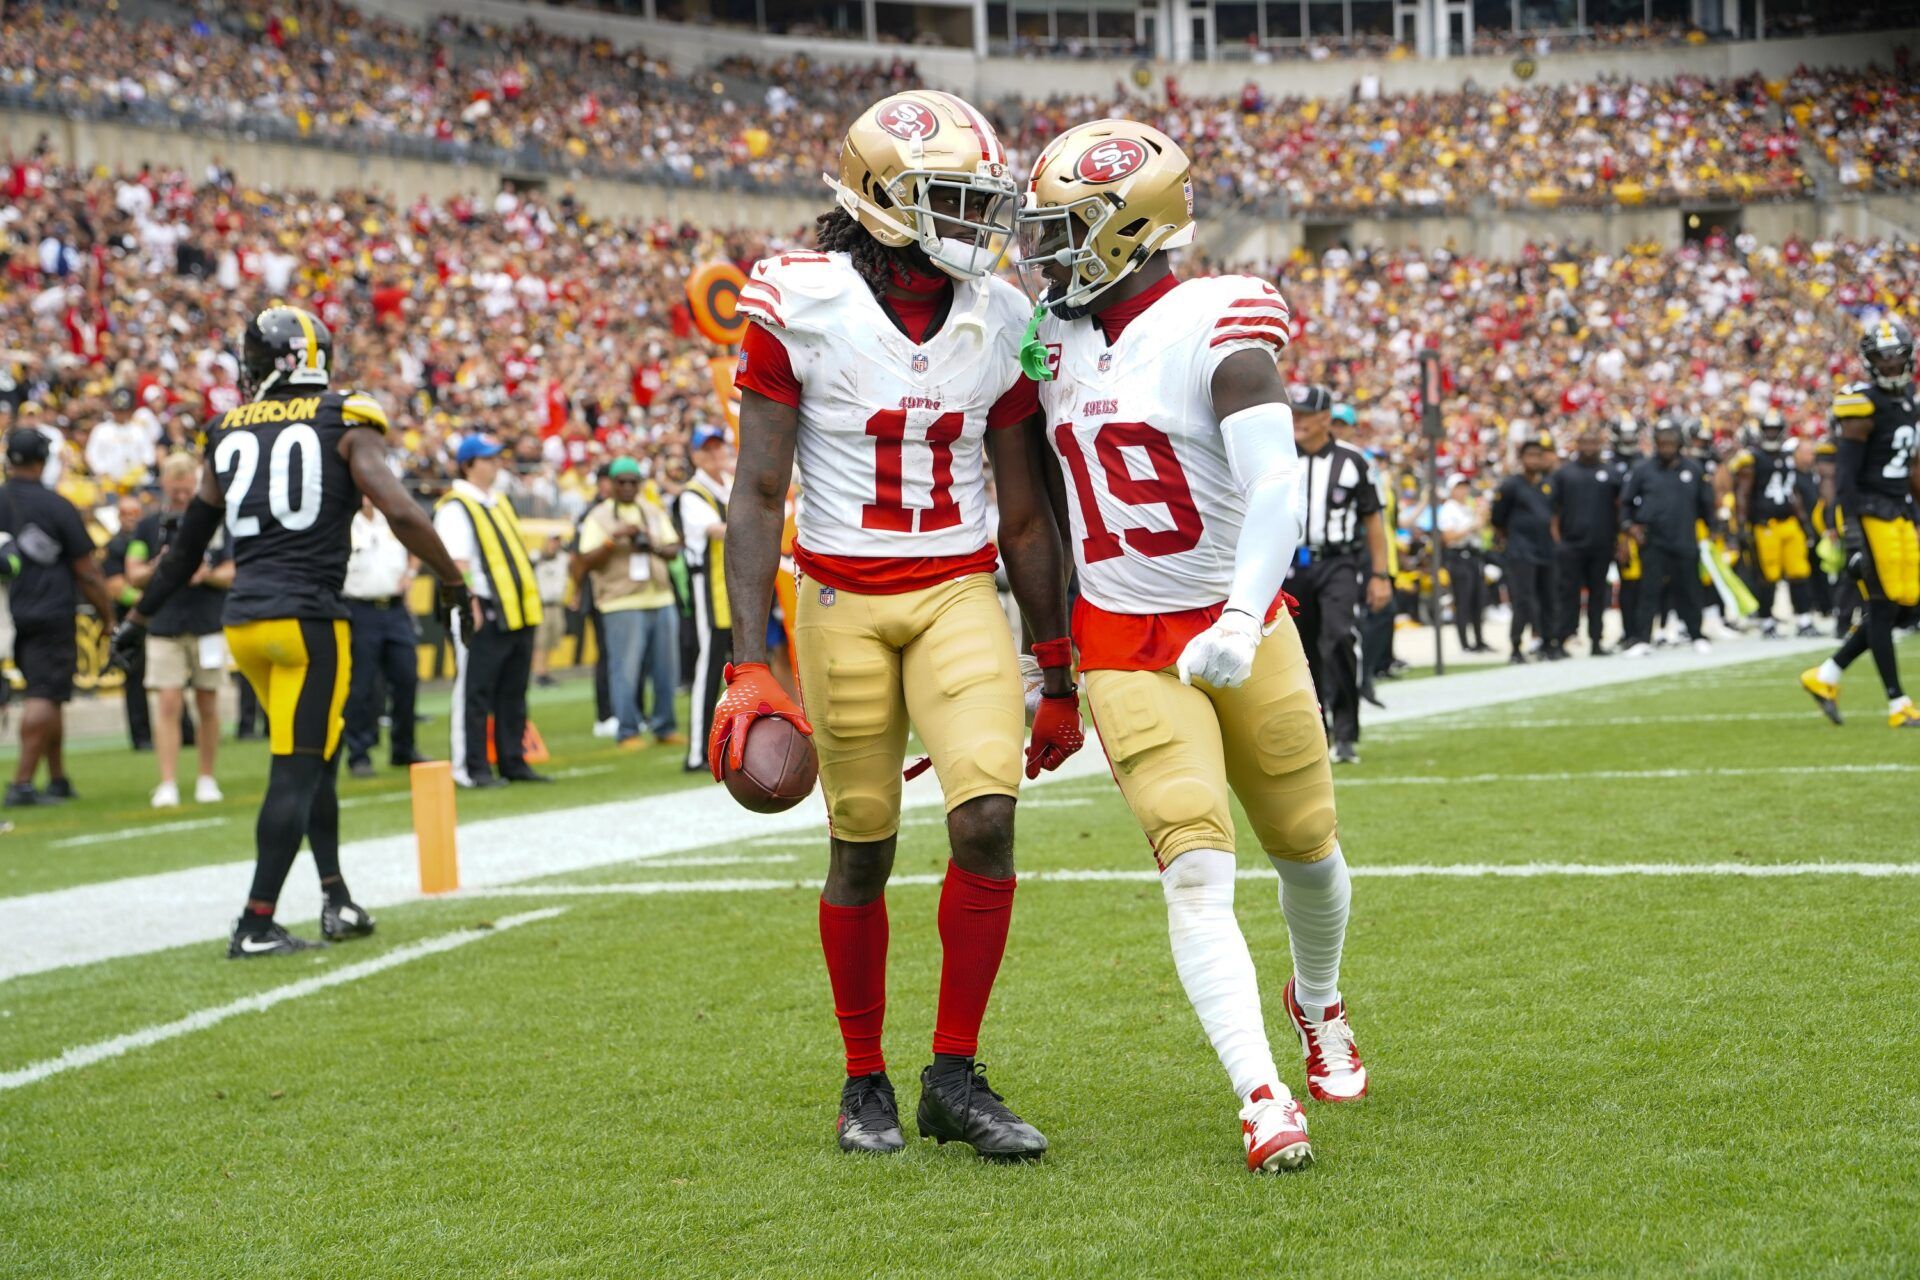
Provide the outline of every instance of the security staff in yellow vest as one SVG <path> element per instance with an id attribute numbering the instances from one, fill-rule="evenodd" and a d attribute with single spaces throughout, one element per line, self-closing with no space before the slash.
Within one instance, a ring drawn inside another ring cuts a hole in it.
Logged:
<path id="1" fill-rule="evenodd" d="M 456 642 L 456 674 L 451 713 L 451 755 L 455 781 L 466 788 L 498 787 L 508 782 L 542 782 L 551 780 L 531 769 L 524 758 L 527 697 L 535 641 L 542 613 L 538 586 L 512 505 L 492 488 L 499 474 L 501 445 L 479 434 L 466 436 L 456 452 L 459 477 L 437 506 L 433 526 L 464 575 L 481 618 L 466 645 Z M 493 722 L 498 774 L 489 766 L 486 736 L 489 716 Z"/>
<path id="2" fill-rule="evenodd" d="M 723 673 L 732 656 L 731 614 L 725 586 L 724 547 L 727 508 L 733 472 L 733 449 L 723 428 L 701 424 L 692 433 L 691 450 L 696 472 L 677 500 L 677 514 L 682 531 L 697 644 L 691 683 L 687 771 L 706 770 L 706 745 L 715 704 L 724 685 Z"/>

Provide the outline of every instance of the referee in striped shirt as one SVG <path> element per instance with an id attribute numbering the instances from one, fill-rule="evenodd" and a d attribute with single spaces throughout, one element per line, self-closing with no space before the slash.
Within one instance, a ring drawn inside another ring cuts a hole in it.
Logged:
<path id="1" fill-rule="evenodd" d="M 1303 535 L 1286 588 L 1300 603 L 1299 629 L 1323 712 L 1328 718 L 1334 763 L 1358 763 L 1360 679 L 1360 627 L 1363 609 L 1376 612 L 1391 603 L 1391 588 L 1383 507 L 1370 462 L 1362 450 L 1334 438 L 1331 432 L 1332 395 L 1323 385 L 1295 387 L 1292 396 L 1296 443 L 1302 462 L 1305 512 Z"/>

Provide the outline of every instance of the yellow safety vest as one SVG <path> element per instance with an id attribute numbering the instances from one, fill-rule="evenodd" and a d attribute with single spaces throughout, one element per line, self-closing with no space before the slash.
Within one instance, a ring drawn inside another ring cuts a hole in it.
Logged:
<path id="1" fill-rule="evenodd" d="M 707 542 L 704 566 L 693 570 L 693 590 L 700 590 L 699 578 L 704 577 L 709 594 L 711 623 L 714 629 L 731 629 L 730 605 L 725 581 L 725 540 Z M 687 486 L 685 492 L 693 494 L 712 507 L 717 517 L 724 522 L 727 517 L 726 504 L 706 488 L 697 475 Z"/>
<path id="2" fill-rule="evenodd" d="M 534 573 L 511 503 L 501 499 L 490 507 L 457 490 L 444 495 L 435 509 L 457 501 L 466 511 L 473 525 L 483 569 L 502 616 L 502 626 L 511 632 L 538 625 L 542 618 L 542 606 Z"/>

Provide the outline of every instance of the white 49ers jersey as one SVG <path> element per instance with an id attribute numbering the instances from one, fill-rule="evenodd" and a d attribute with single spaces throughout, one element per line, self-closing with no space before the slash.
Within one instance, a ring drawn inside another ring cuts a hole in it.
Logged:
<path id="1" fill-rule="evenodd" d="M 1120 614 L 1152 614 L 1218 605 L 1229 593 L 1245 505 L 1230 468 L 1211 400 L 1211 378 L 1222 360 L 1237 351 L 1256 347 L 1275 357 L 1290 339 L 1288 308 L 1273 285 L 1249 276 L 1225 276 L 1182 281 L 1132 320 L 1111 347 L 1092 318 L 1068 322 L 1049 317 L 1039 329 L 1056 377 L 1038 385 L 1049 438 L 1065 477 L 1072 524 L 1071 540 L 1083 596 L 1101 609 Z"/>
<path id="2" fill-rule="evenodd" d="M 802 488 L 796 522 L 798 543 L 806 552 L 836 556 L 921 558 L 971 555 L 989 543 L 983 457 L 988 411 L 1018 377 L 1017 350 L 1030 309 L 1019 290 L 999 279 L 956 280 L 949 316 L 924 344 L 916 344 L 899 330 L 843 253 L 794 252 L 756 262 L 737 309 L 779 337 L 801 387 L 796 453 Z"/>

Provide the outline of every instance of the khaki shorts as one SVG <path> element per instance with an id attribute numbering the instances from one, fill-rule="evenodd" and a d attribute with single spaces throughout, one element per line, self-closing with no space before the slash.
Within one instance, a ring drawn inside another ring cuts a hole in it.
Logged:
<path id="1" fill-rule="evenodd" d="M 146 636 L 144 687 L 155 690 L 219 690 L 227 669 L 227 651 L 224 638 L 219 632 L 208 636 Z M 218 648 L 218 663 L 202 660 L 214 657 L 212 650 Z"/>
<path id="2" fill-rule="evenodd" d="M 1084 675 L 1089 711 L 1120 788 L 1163 869 L 1183 853 L 1202 848 L 1234 851 L 1236 834 L 1228 792 L 1240 799 L 1263 850 L 1273 858 L 1313 862 L 1332 852 L 1336 837 L 1335 808 L 1324 726 L 1294 620 L 1284 614 L 1259 647 L 1251 678 L 1237 689 L 1215 689 L 1203 683 L 1183 685 L 1171 667 L 1158 671 L 1089 670 Z"/>
<path id="3" fill-rule="evenodd" d="M 897 833 L 903 772 L 909 726 L 918 732 L 941 783 L 948 811 L 980 795 L 1017 796 L 1025 727 L 1024 704 L 1013 639 L 990 575 L 976 574 L 917 591 L 888 595 L 862 595 L 807 581 L 799 582 L 795 639 L 805 712 L 811 724 L 832 834 L 841 840 L 872 843 Z"/>

